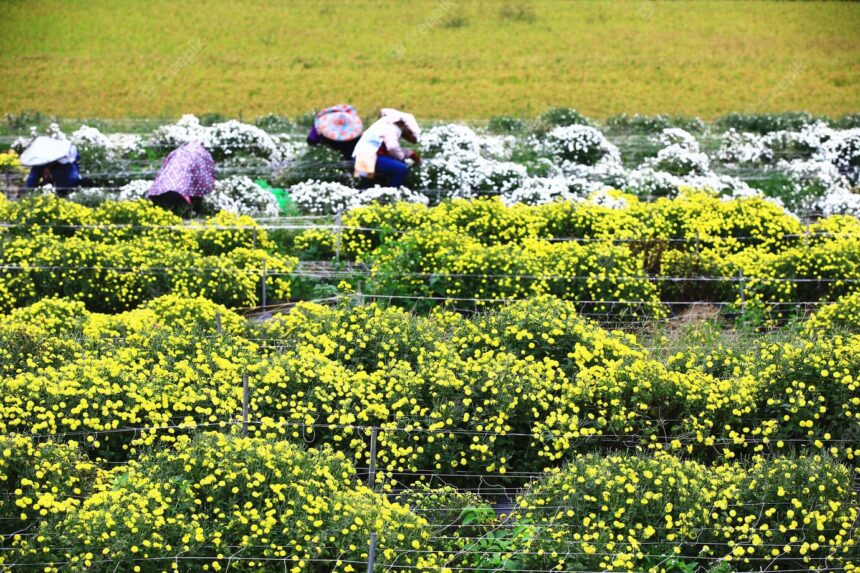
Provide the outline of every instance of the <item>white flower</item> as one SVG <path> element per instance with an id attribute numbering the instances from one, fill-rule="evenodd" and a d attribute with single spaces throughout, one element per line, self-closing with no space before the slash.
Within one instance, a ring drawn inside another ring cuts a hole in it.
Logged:
<path id="1" fill-rule="evenodd" d="M 467 126 L 456 124 L 443 124 L 431 128 L 422 134 L 420 144 L 422 151 L 429 156 L 440 154 L 459 154 L 465 152 L 480 157 L 482 140 L 477 133 Z"/>
<path id="2" fill-rule="evenodd" d="M 140 135 L 132 134 L 117 133 L 115 134 L 108 134 L 107 137 L 110 148 L 114 149 L 116 153 L 127 157 L 132 156 L 145 156 L 145 148 L 143 139 Z"/>
<path id="3" fill-rule="evenodd" d="M 160 126 L 155 132 L 153 136 L 156 141 L 168 147 L 174 148 L 190 141 L 197 141 L 204 145 L 207 138 L 208 128 L 200 124 L 199 120 L 195 115 L 187 114 L 181 117 L 175 124 Z"/>
<path id="4" fill-rule="evenodd" d="M 223 180 L 216 181 L 214 191 L 203 198 L 204 203 L 221 210 L 227 211 L 241 215 L 251 215 L 265 217 L 277 217 L 280 211 L 278 201 L 272 193 L 258 185 L 247 176 L 234 176 Z"/>
<path id="5" fill-rule="evenodd" d="M 530 205 L 539 205 L 561 200 L 568 201 L 578 200 L 579 196 L 572 192 L 568 180 L 564 177 L 554 177 L 550 178 L 538 177 L 529 177 L 521 182 L 520 186 L 504 193 L 501 200 L 508 205 L 519 203 Z"/>
<path id="6" fill-rule="evenodd" d="M 345 212 L 351 208 L 353 199 L 357 192 L 354 188 L 335 182 L 327 182 L 311 180 L 292 186 L 289 190 L 289 194 L 303 212 L 314 214 L 330 214 L 338 212 Z"/>
<path id="7" fill-rule="evenodd" d="M 138 180 L 133 180 L 121 187 L 119 191 L 116 195 L 116 200 L 134 200 L 144 198 L 146 194 L 153 185 L 153 181 L 137 179 Z"/>
<path id="8" fill-rule="evenodd" d="M 207 131 L 205 146 L 214 153 L 219 152 L 225 156 L 234 154 L 249 155 L 274 160 L 280 160 L 279 153 L 279 147 L 271 136 L 260 128 L 234 120 L 215 124 Z"/>
<path id="9" fill-rule="evenodd" d="M 470 198 L 480 192 L 501 193 L 518 185 L 521 180 L 528 175 L 525 167 L 511 162 L 499 161 L 493 158 L 486 157 L 482 154 L 504 156 L 507 152 L 504 147 L 509 144 L 511 140 L 491 137 L 480 138 L 471 128 L 453 123 L 431 127 L 421 138 L 421 147 L 425 157 L 418 175 L 419 183 L 423 188 L 439 191 L 440 198 Z"/>
<path id="10" fill-rule="evenodd" d="M 709 173 L 710 168 L 708 156 L 698 151 L 692 151 L 686 147 L 677 144 L 673 144 L 660 150 L 656 157 L 647 159 L 642 166 L 677 176 L 694 175 L 705 175 Z"/>
<path id="11" fill-rule="evenodd" d="M 621 159 L 617 147 L 610 143 L 600 131 L 593 127 L 580 125 L 558 126 L 548 133 L 540 144 L 542 151 L 560 162 L 564 161 L 577 164 L 594 165 L 603 160 L 617 161 Z"/>
<path id="12" fill-rule="evenodd" d="M 234 120 L 215 124 L 210 127 L 201 125 L 198 118 L 193 115 L 184 115 L 176 124 L 159 127 L 154 134 L 155 141 L 166 147 L 175 148 L 189 141 L 198 141 L 220 160 L 236 157 L 257 157 L 279 164 L 289 158 L 285 154 L 290 151 L 290 147 L 280 145 L 274 138 L 260 128 Z"/>
<path id="13" fill-rule="evenodd" d="M 664 147 L 675 146 L 679 146 L 691 152 L 698 153 L 700 149 L 699 143 L 692 134 L 681 128 L 666 128 L 656 136 L 657 141 Z"/>
<path id="14" fill-rule="evenodd" d="M 824 160 L 814 159 L 805 161 L 780 162 L 779 166 L 786 174 L 791 183 L 796 205 L 805 209 L 817 209 L 822 200 L 827 205 L 835 204 L 826 200 L 827 196 L 842 197 L 851 190 L 849 181 L 842 175 L 834 163 Z M 845 203 L 840 198 L 839 203 Z"/>
<path id="15" fill-rule="evenodd" d="M 335 182 L 315 181 L 311 180 L 292 186 L 289 191 L 291 197 L 302 211 L 313 214 L 333 214 L 339 212 L 344 212 L 357 207 L 373 203 L 388 204 L 402 201 L 427 205 L 429 201 L 428 197 L 420 193 L 412 191 L 406 188 L 376 187 L 360 190 Z"/>
<path id="16" fill-rule="evenodd" d="M 716 155 L 717 159 L 723 163 L 730 164 L 759 164 L 768 163 L 773 160 L 773 151 L 766 146 L 763 138 L 755 134 L 738 132 L 731 128 L 723 137 L 723 141 Z"/>
<path id="17" fill-rule="evenodd" d="M 860 183 L 860 128 L 834 132 L 832 137 L 824 143 L 815 158 L 831 162 L 839 171 L 854 183 Z"/>
<path id="18" fill-rule="evenodd" d="M 98 148 L 109 149 L 113 147 L 109 139 L 101 131 L 96 128 L 88 126 L 84 124 L 70 136 L 70 141 L 78 147 L 94 147 Z"/>
<path id="19" fill-rule="evenodd" d="M 628 202 L 623 193 L 616 190 L 608 189 L 601 189 L 591 193 L 587 198 L 587 201 L 596 205 L 604 206 L 613 209 L 623 209 L 628 206 Z"/>
<path id="20" fill-rule="evenodd" d="M 726 198 L 753 197 L 762 196 L 761 192 L 751 187 L 743 181 L 737 178 L 726 175 L 721 175 L 710 173 L 706 175 L 693 175 L 680 178 L 680 185 L 690 187 L 701 190 L 711 190 Z"/>
<path id="21" fill-rule="evenodd" d="M 102 156 L 104 160 L 112 161 L 131 156 L 141 156 L 144 151 L 142 137 L 132 134 L 117 134 L 105 135 L 98 129 L 84 124 L 69 137 L 70 141 L 80 149 L 83 157 L 95 153 Z"/>
<path id="22" fill-rule="evenodd" d="M 642 197 L 672 197 L 676 195 L 679 187 L 682 183 L 680 178 L 668 173 L 658 171 L 645 167 L 630 172 L 625 190 Z"/>
<path id="23" fill-rule="evenodd" d="M 479 139 L 480 143 L 480 151 L 484 157 L 489 157 L 500 160 L 508 160 L 514 147 L 517 145 L 517 137 L 513 135 L 481 135 Z"/>
<path id="24" fill-rule="evenodd" d="M 53 122 L 49 124 L 47 131 L 49 136 L 55 138 L 55 139 L 66 140 L 68 139 L 64 132 L 61 129 L 57 123 Z"/>
<path id="25" fill-rule="evenodd" d="M 413 191 L 405 187 L 396 188 L 390 187 L 372 187 L 368 189 L 362 190 L 355 195 L 351 208 L 359 206 L 368 205 L 372 203 L 383 204 L 392 204 L 398 202 L 403 202 L 416 203 L 425 205 L 429 205 L 429 198 L 421 193 Z"/>
<path id="26" fill-rule="evenodd" d="M 845 188 L 837 188 L 827 193 L 813 204 L 813 209 L 819 211 L 825 216 L 837 214 L 860 216 L 860 194 L 851 191 Z"/>
<path id="27" fill-rule="evenodd" d="M 741 180 L 730 176 L 711 173 L 703 175 L 694 175 L 678 176 L 668 173 L 654 170 L 646 167 L 635 170 L 630 173 L 626 190 L 642 197 L 675 197 L 681 187 L 689 187 L 697 189 L 707 189 L 727 197 L 752 196 L 757 196 L 761 193 L 751 188 Z"/>
<path id="28" fill-rule="evenodd" d="M 37 126 L 31 126 L 29 136 L 19 136 L 11 143 L 11 148 L 20 155 L 38 136 L 42 135 Z M 68 137 L 62 131 L 57 123 L 52 123 L 48 126 L 46 135 L 53 138 L 61 140 L 68 140 Z"/>
<path id="29" fill-rule="evenodd" d="M 602 183 L 604 187 L 620 189 L 627 185 L 628 179 L 628 172 L 621 163 L 611 158 L 607 158 L 591 166 L 572 163 L 565 163 L 561 171 L 570 181 L 585 180 L 595 183 Z"/>

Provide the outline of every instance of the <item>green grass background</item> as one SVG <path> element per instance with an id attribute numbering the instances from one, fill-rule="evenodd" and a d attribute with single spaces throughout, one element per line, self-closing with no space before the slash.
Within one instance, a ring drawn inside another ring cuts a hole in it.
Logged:
<path id="1" fill-rule="evenodd" d="M 426 118 L 478 119 L 500 114 L 533 116 L 550 106 L 571 106 L 594 118 L 623 112 L 685 114 L 710 118 L 732 111 L 761 112 L 795 110 L 834 115 L 860 111 L 860 4 L 847 2 L 606 1 L 516 0 L 475 1 L 366 0 L 142 0 L 0 0 L 0 113 L 31 109 L 69 117 L 149 117 L 211 112 L 248 118 L 270 112 L 292 115 L 341 101 L 353 102 L 365 114 L 385 105 L 406 108 Z"/>

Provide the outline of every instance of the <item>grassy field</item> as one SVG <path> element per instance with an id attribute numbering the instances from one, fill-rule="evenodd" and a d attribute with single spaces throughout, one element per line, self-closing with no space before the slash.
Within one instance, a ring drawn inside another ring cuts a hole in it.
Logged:
<path id="1" fill-rule="evenodd" d="M 623 112 L 686 114 L 709 118 L 731 111 L 757 112 L 791 110 L 837 115 L 860 110 L 860 4 L 837 2 L 663 2 L 512 0 L 459 2 L 388 0 L 360 1 L 302 0 L 263 2 L 251 0 L 152 0 L 119 2 L 71 0 L 4 1 L 0 29 L 0 113 L 32 109 L 68 117 L 175 116 L 184 112 L 215 112 L 248 118 L 270 112 L 293 115 L 345 99 L 366 113 L 382 106 L 404 107 L 424 117 L 477 119 L 499 114 L 534 115 L 553 105 L 571 106 L 594 118 Z"/>

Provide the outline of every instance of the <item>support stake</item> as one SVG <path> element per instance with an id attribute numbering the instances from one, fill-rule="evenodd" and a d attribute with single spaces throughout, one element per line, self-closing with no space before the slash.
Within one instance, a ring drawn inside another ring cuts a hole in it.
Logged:
<path id="1" fill-rule="evenodd" d="M 247 372 L 243 376 L 243 394 L 242 417 L 243 421 L 242 426 L 242 432 L 244 436 L 248 436 L 248 419 L 250 395 L 249 382 Z"/>
<path id="2" fill-rule="evenodd" d="M 221 334 L 223 333 L 222 322 L 221 316 L 220 313 L 216 313 L 215 316 L 215 327 L 216 333 Z"/>
<path id="3" fill-rule="evenodd" d="M 359 305 L 364 305 L 365 301 L 362 291 L 362 283 L 358 281 L 355 295 L 356 303 Z"/>
<path id="4" fill-rule="evenodd" d="M 376 469 L 377 439 L 378 435 L 378 428 L 374 425 L 371 429 L 370 455 L 369 464 L 368 485 L 371 489 L 375 489 Z"/>
<path id="5" fill-rule="evenodd" d="M 266 282 L 267 272 L 266 265 L 266 261 L 267 260 L 263 259 L 262 264 L 261 289 L 261 305 L 264 311 L 265 311 L 267 305 Z"/>
<path id="6" fill-rule="evenodd" d="M 370 537 L 368 560 L 367 573 L 372 573 L 375 563 L 376 537 L 376 532 L 371 532 Z"/>
<path id="7" fill-rule="evenodd" d="M 342 236 L 342 214 L 340 210 L 336 214 L 335 220 L 336 228 L 336 253 L 335 260 L 338 265 L 340 261 L 341 246 Z"/>

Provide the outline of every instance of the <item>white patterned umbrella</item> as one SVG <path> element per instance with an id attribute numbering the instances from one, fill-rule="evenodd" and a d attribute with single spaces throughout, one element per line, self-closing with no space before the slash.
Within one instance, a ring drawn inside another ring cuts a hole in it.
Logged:
<path id="1" fill-rule="evenodd" d="M 20 156 L 20 163 L 27 167 L 46 165 L 56 161 L 66 164 L 74 162 L 77 155 L 77 149 L 70 141 L 57 139 L 45 136 L 38 136 Z"/>

